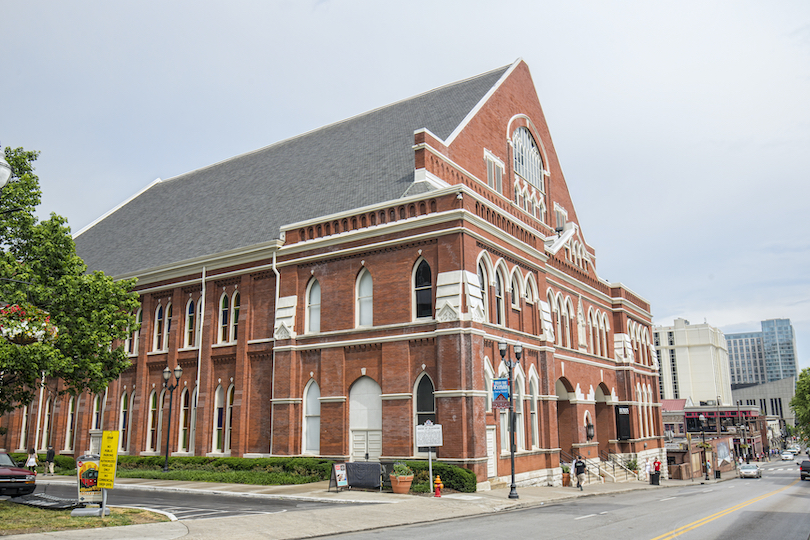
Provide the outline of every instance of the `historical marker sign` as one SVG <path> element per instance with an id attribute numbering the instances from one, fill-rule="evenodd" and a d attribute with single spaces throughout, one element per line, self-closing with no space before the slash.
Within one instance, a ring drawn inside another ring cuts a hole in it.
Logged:
<path id="1" fill-rule="evenodd" d="M 439 447 L 443 445 L 442 426 L 441 424 L 435 424 L 431 425 L 416 425 L 416 443 L 418 447 Z"/>

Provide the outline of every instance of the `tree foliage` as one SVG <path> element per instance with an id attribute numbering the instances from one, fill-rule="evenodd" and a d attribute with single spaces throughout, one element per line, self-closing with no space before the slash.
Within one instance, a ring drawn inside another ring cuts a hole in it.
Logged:
<path id="1" fill-rule="evenodd" d="M 804 368 L 800 374 L 797 382 L 795 395 L 791 400 L 790 405 L 795 414 L 796 422 L 796 429 L 802 439 L 806 441 L 810 440 L 810 368 Z"/>
<path id="2" fill-rule="evenodd" d="M 19 345 L 0 339 L 0 415 L 30 402 L 35 394 L 42 376 L 61 379 L 61 392 L 75 395 L 83 391 L 100 392 L 130 365 L 122 346 L 113 347 L 114 343 L 125 339 L 136 324 L 133 314 L 138 306 L 138 295 L 132 291 L 136 280 L 115 281 L 101 272 L 88 273 L 86 265 L 78 255 L 66 219 L 53 213 L 48 220 L 38 221 L 33 211 L 40 201 L 41 192 L 33 164 L 40 153 L 6 147 L 4 151 L 6 160 L 11 166 L 13 174 L 10 182 L 0 193 L 0 300 L 9 304 L 28 302 L 48 312 L 52 323 L 59 328 L 59 336 L 54 342 Z"/>

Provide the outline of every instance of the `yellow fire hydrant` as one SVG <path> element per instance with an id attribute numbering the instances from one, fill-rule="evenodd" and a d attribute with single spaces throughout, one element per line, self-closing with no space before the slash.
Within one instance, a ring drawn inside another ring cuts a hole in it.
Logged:
<path id="1" fill-rule="evenodd" d="M 435 492 L 434 496 L 437 497 L 441 497 L 441 491 L 444 487 L 439 475 L 437 475 L 435 480 L 434 482 Z"/>

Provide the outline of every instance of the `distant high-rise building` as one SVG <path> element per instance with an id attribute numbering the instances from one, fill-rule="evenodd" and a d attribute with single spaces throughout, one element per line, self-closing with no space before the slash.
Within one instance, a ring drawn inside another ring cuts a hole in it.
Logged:
<path id="1" fill-rule="evenodd" d="M 789 319 L 770 319 L 761 321 L 762 331 L 731 334 L 726 335 L 732 384 L 760 384 L 798 376 L 794 330 Z"/>
<path id="2" fill-rule="evenodd" d="M 693 325 L 683 319 L 677 318 L 672 326 L 654 326 L 653 331 L 653 338 L 659 361 L 659 388 L 662 399 L 681 399 L 690 398 L 695 404 L 712 405 L 722 404 L 731 405 L 732 399 L 728 357 L 724 335 L 720 330 L 706 323 Z"/>

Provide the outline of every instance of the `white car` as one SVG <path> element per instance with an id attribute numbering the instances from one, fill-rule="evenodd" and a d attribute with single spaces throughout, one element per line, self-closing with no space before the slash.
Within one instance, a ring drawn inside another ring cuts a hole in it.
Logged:
<path id="1" fill-rule="evenodd" d="M 739 469 L 741 478 L 762 478 L 762 471 L 757 464 L 742 464 Z"/>
<path id="2" fill-rule="evenodd" d="M 781 460 L 786 461 L 791 461 L 794 459 L 794 455 L 790 452 L 783 452 L 781 455 Z"/>

